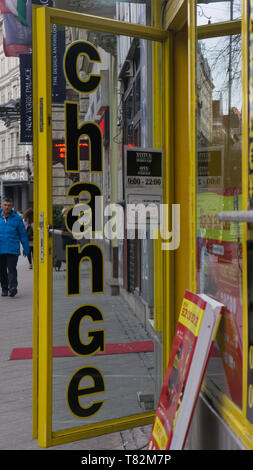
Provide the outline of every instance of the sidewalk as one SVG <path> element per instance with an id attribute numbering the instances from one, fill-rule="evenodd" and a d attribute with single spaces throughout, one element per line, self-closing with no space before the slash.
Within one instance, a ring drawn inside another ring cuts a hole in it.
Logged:
<path id="1" fill-rule="evenodd" d="M 30 348 L 32 344 L 33 327 L 32 322 L 32 297 L 33 271 L 28 269 L 28 263 L 26 259 L 20 256 L 18 266 L 18 277 L 19 283 L 17 296 L 13 298 L 0 297 L 0 374 L 0 450 L 41 450 L 36 441 L 32 439 L 32 360 L 28 359 L 16 360 L 10 360 L 10 356 L 14 348 Z M 151 425 L 137 428 L 62 445 L 49 449 L 54 450 L 135 450 L 141 448 L 145 449 L 151 432 Z M 68 358 L 60 360 L 67 363 Z"/>

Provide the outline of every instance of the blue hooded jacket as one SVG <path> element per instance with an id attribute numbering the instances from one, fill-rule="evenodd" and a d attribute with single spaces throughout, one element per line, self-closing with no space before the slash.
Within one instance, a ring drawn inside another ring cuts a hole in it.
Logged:
<path id="1" fill-rule="evenodd" d="M 13 209 L 10 215 L 5 222 L 5 218 L 3 217 L 2 210 L 0 210 L 0 254 L 11 254 L 20 255 L 20 241 L 23 247 L 23 251 L 25 255 L 28 255 L 30 251 L 27 233 L 21 216 L 19 215 Z"/>

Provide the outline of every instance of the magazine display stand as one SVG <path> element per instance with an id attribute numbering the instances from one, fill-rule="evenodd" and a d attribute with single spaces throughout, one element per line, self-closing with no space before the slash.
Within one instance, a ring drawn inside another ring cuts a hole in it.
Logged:
<path id="1" fill-rule="evenodd" d="M 148 450 L 162 450 L 166 449 L 175 450 L 183 449 L 189 429 L 191 421 L 203 380 L 212 346 L 217 332 L 224 306 L 215 300 L 204 294 L 195 294 L 186 290 L 183 301 L 174 338 L 169 362 L 162 389 L 148 446 Z"/>

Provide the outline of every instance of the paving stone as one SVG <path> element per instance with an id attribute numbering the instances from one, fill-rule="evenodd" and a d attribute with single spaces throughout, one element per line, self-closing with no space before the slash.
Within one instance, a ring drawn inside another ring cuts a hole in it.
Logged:
<path id="1" fill-rule="evenodd" d="M 36 440 L 32 439 L 32 427 L 33 371 L 32 360 L 9 360 L 13 348 L 26 347 L 32 347 L 33 335 L 33 302 L 32 298 L 33 276 L 33 271 L 28 269 L 27 260 L 20 257 L 18 267 L 18 295 L 14 298 L 0 298 L 0 319 L 1 323 L 0 334 L 0 443 L 0 450 L 41 450 Z M 85 358 L 81 357 L 67 358 L 57 358 L 53 359 L 54 403 L 56 415 L 54 418 L 62 423 L 69 412 L 63 402 L 66 393 L 61 394 L 61 387 L 65 387 L 73 372 L 86 363 L 91 363 L 96 367 L 102 367 L 107 389 L 103 419 L 111 419 L 123 415 L 127 416 L 135 413 L 142 413 L 137 401 L 137 391 L 146 392 L 139 389 L 141 384 L 146 389 L 153 381 L 153 374 L 154 362 L 153 353 L 136 353 L 99 357 Z M 56 303 L 54 311 L 54 345 L 62 345 L 67 344 L 66 335 L 66 327 L 71 313 L 82 303 L 96 303 L 103 312 L 107 343 L 120 342 L 142 341 L 150 338 L 133 311 L 121 296 L 111 297 L 109 287 L 105 285 L 105 294 L 101 296 L 92 296 L 87 287 L 91 277 L 85 272 L 88 268 L 88 262 L 81 277 L 82 288 L 83 292 L 78 299 L 62 297 L 62 290 L 66 285 L 66 272 L 54 273 L 54 299 Z M 132 429 L 53 447 L 52 450 L 116 450 L 145 448 L 150 434 L 150 426 Z M 109 410 L 116 415 L 110 416 Z"/>

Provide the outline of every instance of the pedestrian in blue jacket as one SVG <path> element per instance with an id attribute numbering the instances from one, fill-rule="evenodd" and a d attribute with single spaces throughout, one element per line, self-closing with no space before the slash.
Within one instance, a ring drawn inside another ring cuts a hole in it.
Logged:
<path id="1" fill-rule="evenodd" d="M 0 213 L 0 281 L 2 289 L 2 296 L 7 296 L 14 297 L 17 293 L 17 287 L 18 283 L 17 278 L 17 264 L 20 253 L 20 243 L 22 244 L 24 256 L 28 255 L 30 251 L 27 233 L 21 216 L 17 214 L 17 212 L 13 210 L 13 203 L 12 199 L 5 197 L 2 202 Z"/>

